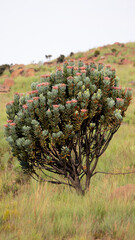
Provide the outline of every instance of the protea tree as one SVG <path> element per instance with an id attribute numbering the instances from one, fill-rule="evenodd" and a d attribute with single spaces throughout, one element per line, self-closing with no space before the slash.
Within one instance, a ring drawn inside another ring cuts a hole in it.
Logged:
<path id="1" fill-rule="evenodd" d="M 63 69 L 58 68 L 56 72 L 50 75 L 42 75 L 39 82 L 33 82 L 31 86 L 31 91 L 22 96 L 15 92 L 14 101 L 10 102 L 6 105 L 8 118 L 5 130 L 7 139 L 12 149 L 13 155 L 17 157 L 23 169 L 32 176 L 49 182 L 57 184 L 65 184 L 74 188 L 77 192 L 82 194 L 89 189 L 91 179 L 94 174 L 99 158 L 105 151 L 114 134 L 119 128 L 126 111 L 130 103 L 132 94 L 131 89 L 124 89 L 118 85 L 119 80 L 114 69 L 109 65 L 105 67 L 100 62 L 97 67 L 95 63 L 85 64 L 80 60 L 78 66 L 74 66 L 74 60 L 68 62 L 64 62 Z"/>

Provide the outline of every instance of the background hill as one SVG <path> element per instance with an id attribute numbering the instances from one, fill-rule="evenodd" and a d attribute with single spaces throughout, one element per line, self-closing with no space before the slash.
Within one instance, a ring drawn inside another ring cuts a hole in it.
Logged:
<path id="1" fill-rule="evenodd" d="M 135 174 L 114 176 L 108 175 L 97 175 L 92 179 L 91 188 L 84 198 L 76 195 L 71 189 L 64 187 L 59 187 L 47 184 L 40 184 L 24 175 L 17 160 L 12 157 L 9 147 L 4 137 L 4 130 L 3 126 L 6 121 L 6 117 L 5 106 L 7 102 L 11 101 L 15 92 L 23 93 L 29 91 L 31 83 L 39 80 L 40 75 L 50 73 L 63 63 L 58 63 L 57 59 L 49 62 L 25 65 L 0 66 L 0 150 L 0 239 L 9 240 L 14 239 L 21 240 L 70 239 L 83 240 L 87 239 L 122 240 L 135 240 Z M 116 43 L 93 49 L 83 52 L 69 54 L 65 59 L 73 58 L 77 62 L 80 57 L 85 62 L 94 61 L 112 65 L 116 70 L 117 76 L 120 76 L 120 85 L 133 88 L 133 98 L 123 123 L 111 142 L 107 150 L 99 161 L 98 170 L 109 172 L 128 172 L 135 171 L 135 90 L 135 42 L 125 44 L 121 43 Z"/>

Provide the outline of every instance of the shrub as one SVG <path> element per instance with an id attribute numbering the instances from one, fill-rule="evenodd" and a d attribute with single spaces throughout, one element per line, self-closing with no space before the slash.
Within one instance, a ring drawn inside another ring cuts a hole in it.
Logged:
<path id="1" fill-rule="evenodd" d="M 60 55 L 57 59 L 57 63 L 63 63 L 65 59 L 65 56 L 64 55 Z"/>
<path id="2" fill-rule="evenodd" d="M 70 56 L 71 58 L 74 54 L 74 52 L 70 52 Z"/>
<path id="3" fill-rule="evenodd" d="M 52 55 L 45 55 L 46 59 L 48 59 L 49 57 L 49 61 L 51 59 Z"/>
<path id="4" fill-rule="evenodd" d="M 111 49 L 112 53 L 116 53 L 118 51 L 114 48 Z"/>
<path id="5" fill-rule="evenodd" d="M 12 149 L 13 155 L 17 157 L 23 169 L 32 176 L 38 177 L 41 181 L 40 171 L 44 175 L 44 179 L 49 182 L 57 184 L 65 184 L 75 188 L 77 192 L 82 194 L 89 188 L 91 177 L 96 174 L 95 170 L 100 156 L 104 153 L 111 139 L 120 126 L 123 118 L 131 100 L 131 89 L 124 89 L 119 86 L 119 80 L 114 69 L 109 65 L 104 68 L 102 64 L 96 65 L 92 63 L 86 65 L 80 60 L 76 68 L 72 59 L 69 63 L 65 62 L 63 68 L 58 68 L 56 72 L 50 75 L 42 75 L 40 81 L 32 83 L 31 88 L 33 90 L 21 96 L 16 92 L 14 96 L 14 101 L 9 102 L 6 106 L 8 118 L 5 128 L 6 137 Z M 82 185 L 82 180 L 85 175 L 85 185 Z M 61 176 L 56 180 L 55 174 Z M 66 180 L 61 180 L 62 175 Z"/>
<path id="6" fill-rule="evenodd" d="M 2 65 L 0 67 L 0 75 L 2 75 L 5 70 L 8 69 L 9 70 L 10 69 L 10 65 L 6 64 Z"/>
<path id="7" fill-rule="evenodd" d="M 96 58 L 99 54 L 100 56 L 100 51 L 99 50 L 95 50 L 94 55 Z"/>

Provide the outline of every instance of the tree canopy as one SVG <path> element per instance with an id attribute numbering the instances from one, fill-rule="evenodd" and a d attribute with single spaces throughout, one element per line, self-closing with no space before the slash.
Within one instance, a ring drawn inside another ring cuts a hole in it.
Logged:
<path id="1" fill-rule="evenodd" d="M 131 100 L 132 91 L 129 88 L 125 89 L 119 86 L 119 79 L 116 75 L 116 70 L 109 65 L 104 67 L 102 63 L 96 65 L 93 61 L 89 64 L 85 64 L 80 60 L 76 67 L 72 58 L 69 62 L 65 62 L 62 70 L 59 66 L 56 73 L 41 76 L 39 82 L 33 82 L 31 86 L 31 91 L 24 94 L 15 93 L 13 101 L 7 103 L 6 108 L 8 119 L 5 128 L 6 137 L 11 147 L 13 155 L 17 157 L 23 169 L 32 176 L 41 179 L 41 175 L 44 180 L 57 184 L 66 184 L 76 189 L 78 193 L 82 193 L 89 188 L 91 178 L 94 174 L 99 158 L 105 151 L 114 134 L 120 126 L 123 118 Z M 85 181 L 81 181 L 84 177 Z M 62 181 L 62 175 L 64 178 Z"/>

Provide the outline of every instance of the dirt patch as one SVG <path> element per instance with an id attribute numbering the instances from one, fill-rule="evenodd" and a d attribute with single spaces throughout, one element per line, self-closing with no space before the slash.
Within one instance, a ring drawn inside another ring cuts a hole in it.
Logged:
<path id="1" fill-rule="evenodd" d="M 53 62 L 45 62 L 42 64 L 47 65 L 53 65 Z"/>
<path id="2" fill-rule="evenodd" d="M 117 55 L 117 57 L 121 56 L 124 51 L 119 51 Z"/>
<path id="3" fill-rule="evenodd" d="M 11 77 L 14 78 L 20 75 L 24 72 L 24 69 L 22 68 L 15 70 L 11 73 Z"/>
<path id="4" fill-rule="evenodd" d="M 104 56 L 115 56 L 115 53 L 104 53 Z"/>
<path id="5" fill-rule="evenodd" d="M 2 85 L 0 85 L 0 93 L 6 93 L 10 91 L 10 87 Z"/>
<path id="6" fill-rule="evenodd" d="M 2 78 L 8 78 L 8 75 L 1 75 Z"/>
<path id="7" fill-rule="evenodd" d="M 118 46 L 124 47 L 125 45 L 123 43 L 115 42 L 114 44 Z"/>
<path id="8" fill-rule="evenodd" d="M 131 198 L 129 197 L 134 196 L 135 198 L 135 184 L 126 184 L 128 185 L 122 186 L 120 187 L 115 190 L 114 191 L 111 195 L 111 199 L 126 198 Z"/>
<path id="9" fill-rule="evenodd" d="M 118 62 L 119 65 L 130 64 L 131 62 L 131 60 L 123 58 L 119 60 L 121 61 Z"/>
<path id="10" fill-rule="evenodd" d="M 5 78 L 3 85 L 6 87 L 10 87 L 14 85 L 14 81 L 13 78 L 7 78 L 6 80 Z"/>
<path id="11" fill-rule="evenodd" d="M 0 85 L 0 93 L 5 93 L 10 91 L 10 89 L 14 84 L 14 80 L 12 78 L 8 78 L 6 79 L 5 79 L 3 84 Z"/>
<path id="12" fill-rule="evenodd" d="M 27 77 L 31 77 L 35 75 L 35 70 L 32 68 L 30 68 L 26 70 L 26 72 L 25 76 Z"/>
<path id="13" fill-rule="evenodd" d="M 101 56 L 100 59 L 103 60 L 105 59 L 105 56 Z"/>

